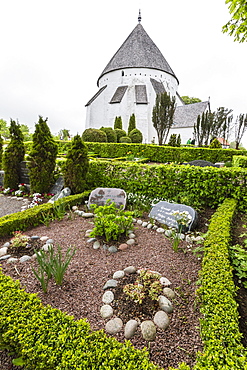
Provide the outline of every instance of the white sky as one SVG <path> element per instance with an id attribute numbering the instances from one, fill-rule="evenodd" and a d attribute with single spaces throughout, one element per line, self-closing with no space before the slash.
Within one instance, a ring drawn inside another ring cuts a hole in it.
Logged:
<path id="1" fill-rule="evenodd" d="M 137 24 L 138 12 L 141 7 L 143 27 L 163 54 L 179 80 L 179 94 L 197 97 L 206 101 L 210 95 L 212 111 L 221 106 L 232 109 L 235 117 L 240 113 L 247 113 L 247 75 L 246 71 L 247 43 L 241 44 L 234 42 L 232 37 L 221 33 L 221 28 L 231 18 L 224 0 L 172 0 L 126 0 L 122 2 L 110 0 L 100 1 L 66 0 L 0 0 L 1 28 L 0 85 L 0 117 L 9 123 L 11 118 L 29 126 L 33 131 L 39 115 L 48 118 L 48 124 L 53 134 L 64 128 L 69 129 L 72 134 L 83 133 L 86 114 L 85 104 L 97 91 L 97 80 L 106 65 Z M 247 134 L 243 142 L 247 148 Z"/>

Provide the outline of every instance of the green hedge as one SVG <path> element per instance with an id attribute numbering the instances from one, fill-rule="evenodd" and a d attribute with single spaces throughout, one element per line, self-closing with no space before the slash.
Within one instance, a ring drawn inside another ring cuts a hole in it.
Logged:
<path id="1" fill-rule="evenodd" d="M 184 146 L 182 147 L 170 147 L 166 145 L 160 146 L 151 144 L 107 143 L 100 143 L 94 142 L 92 143 L 86 142 L 89 152 L 97 153 L 98 156 L 102 158 L 114 158 L 126 156 L 126 153 L 131 151 L 136 157 L 141 154 L 150 160 L 150 161 L 163 163 L 170 162 L 181 162 L 179 163 L 188 162 L 198 159 L 209 161 L 213 163 L 218 162 L 231 162 L 234 155 L 237 156 L 247 154 L 247 150 L 223 149 L 200 148 Z M 71 148 L 71 141 L 64 141 L 56 140 L 58 147 L 58 153 L 65 153 Z M 29 152 L 31 148 L 32 142 L 24 142 L 26 152 Z"/>
<path id="2" fill-rule="evenodd" d="M 97 370 L 158 370 L 158 367 L 151 363 L 148 358 L 148 352 L 145 350 L 135 350 L 131 343 L 127 341 L 123 344 L 118 342 L 115 338 L 108 337 L 103 331 L 91 332 L 89 323 L 84 320 L 74 321 L 73 317 L 49 306 L 43 306 L 39 298 L 34 294 L 29 294 L 22 290 L 18 281 L 14 282 L 11 278 L 3 275 L 0 269 L 0 299 L 1 303 L 0 308 L 0 348 L 5 348 L 15 353 L 26 369 L 44 370 L 87 370 L 92 369 Z"/>
<path id="3" fill-rule="evenodd" d="M 126 192 L 139 193 L 155 198 L 160 197 L 180 203 L 184 203 L 197 208 L 204 207 L 211 207 L 215 208 L 227 198 L 233 198 L 238 200 L 240 209 L 245 210 L 247 206 L 247 170 L 239 168 L 228 168 L 202 167 L 183 165 L 150 165 L 120 162 L 119 163 L 106 161 L 90 161 L 87 179 L 87 189 L 92 189 L 98 187 L 112 187 L 123 188 Z"/>
<path id="4" fill-rule="evenodd" d="M 238 156 L 234 155 L 232 160 L 232 164 L 234 168 L 235 167 L 247 168 L 247 158 L 246 154 L 245 156 L 240 155 Z"/>
<path id="5" fill-rule="evenodd" d="M 247 369 L 247 352 L 241 343 L 241 339 L 242 335 L 239 331 L 238 314 L 237 304 L 235 300 L 236 290 L 233 280 L 232 268 L 229 261 L 229 256 L 228 249 L 230 238 L 231 223 L 236 207 L 237 201 L 228 198 L 218 209 L 213 216 L 210 222 L 209 228 L 205 242 L 205 249 L 200 279 L 201 285 L 197 292 L 201 302 L 201 312 L 204 316 L 201 320 L 201 333 L 204 345 L 204 349 L 202 354 L 198 354 L 197 363 L 193 370 L 203 370 L 201 369 L 214 370 L 220 369 L 228 370 Z"/>
<path id="6" fill-rule="evenodd" d="M 24 231 L 29 228 L 37 226 L 41 224 L 44 219 L 43 216 L 49 213 L 50 215 L 55 217 L 55 212 L 52 203 L 46 203 L 41 205 L 19 212 L 5 216 L 0 218 L 0 237 L 8 235 L 12 233 L 17 230 Z M 84 193 L 68 196 L 53 203 L 56 205 L 63 204 L 67 208 L 71 207 L 75 205 L 81 204 L 89 198 L 90 191 L 82 192 Z"/>

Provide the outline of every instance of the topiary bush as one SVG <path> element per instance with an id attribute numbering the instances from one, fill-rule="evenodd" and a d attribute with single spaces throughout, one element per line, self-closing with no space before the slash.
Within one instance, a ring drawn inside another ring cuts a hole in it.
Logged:
<path id="1" fill-rule="evenodd" d="M 132 130 L 136 128 L 136 125 L 135 114 L 132 114 L 130 117 L 129 121 L 128 130 L 128 136 Z"/>
<path id="2" fill-rule="evenodd" d="M 82 135 L 82 140 L 86 142 L 107 142 L 107 136 L 105 132 L 101 130 L 92 128 L 89 128 L 85 130 Z"/>
<path id="3" fill-rule="evenodd" d="M 177 135 L 175 134 L 171 134 L 171 135 L 169 139 L 168 146 L 176 147 L 177 145 L 176 146 L 177 140 Z"/>
<path id="4" fill-rule="evenodd" d="M 112 129 L 114 128 L 108 127 L 101 127 L 100 130 L 106 133 L 107 138 L 107 142 L 115 142 L 113 143 L 117 142 L 117 137 L 116 132 Z"/>
<path id="5" fill-rule="evenodd" d="M 114 123 L 114 130 L 117 129 L 122 129 L 122 119 L 119 115 L 119 117 L 116 117 Z"/>
<path id="6" fill-rule="evenodd" d="M 4 176 L 4 188 L 17 189 L 20 182 L 20 177 L 19 168 L 20 162 L 24 160 L 25 150 L 23 140 L 23 135 L 18 122 L 11 120 L 9 131 L 10 131 L 10 142 L 7 147 L 4 153 L 3 158 L 3 169 L 5 173 Z"/>
<path id="7" fill-rule="evenodd" d="M 87 155 L 88 151 L 86 146 L 79 135 L 76 135 L 73 139 L 71 145 L 71 149 L 69 149 L 66 162 L 64 166 L 63 171 L 64 176 L 65 186 L 70 188 L 73 194 L 82 193 L 85 189 L 86 177 L 88 170 L 89 164 L 89 160 Z"/>
<path id="8" fill-rule="evenodd" d="M 120 138 L 124 136 L 126 137 L 127 136 L 126 131 L 125 131 L 121 129 L 117 129 L 119 128 L 115 129 L 114 130 L 117 136 L 117 140 L 118 144 L 120 142 Z"/>
<path id="9" fill-rule="evenodd" d="M 58 149 L 56 144 L 52 136 L 49 128 L 47 124 L 48 117 L 44 120 L 42 116 L 39 116 L 39 120 L 35 127 L 35 131 L 33 135 L 33 143 L 32 148 L 29 155 L 29 165 L 28 163 L 30 181 L 31 191 L 33 193 L 48 193 L 55 181 L 54 176 L 54 172 L 56 164 L 56 158 Z"/>
<path id="10" fill-rule="evenodd" d="M 126 136 L 122 136 L 119 141 L 121 143 L 131 143 L 132 142 L 130 137 Z"/>
<path id="11" fill-rule="evenodd" d="M 214 139 L 213 139 L 209 146 L 209 148 L 213 149 L 222 148 L 222 147 L 218 139 L 216 138 Z"/>
<path id="12" fill-rule="evenodd" d="M 136 129 L 134 129 L 129 133 L 129 137 L 130 137 L 132 143 L 142 143 L 143 137 L 143 136 L 140 130 L 139 130 L 135 128 Z"/>

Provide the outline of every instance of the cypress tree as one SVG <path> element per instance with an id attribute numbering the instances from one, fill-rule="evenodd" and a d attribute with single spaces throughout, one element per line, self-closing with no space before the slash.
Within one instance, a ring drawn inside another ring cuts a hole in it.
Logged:
<path id="1" fill-rule="evenodd" d="M 10 128 L 9 127 L 10 137 L 10 142 L 7 147 L 4 153 L 3 158 L 4 181 L 4 187 L 9 188 L 14 190 L 18 189 L 18 186 L 20 182 L 20 175 L 19 170 L 20 162 L 24 160 L 25 153 L 25 149 L 23 141 L 23 135 L 19 123 L 11 119 Z"/>
<path id="2" fill-rule="evenodd" d="M 128 134 L 129 136 L 130 132 L 136 128 L 136 125 L 135 114 L 132 114 L 130 117 L 129 121 L 128 130 Z"/>
<path id="3" fill-rule="evenodd" d="M 64 176 L 65 186 L 70 188 L 73 194 L 82 193 L 85 189 L 86 183 L 86 177 L 88 170 L 89 166 L 89 162 L 87 154 L 88 152 L 87 147 L 78 134 L 73 138 L 70 148 L 67 155 L 67 159 L 63 170 Z"/>
<path id="4" fill-rule="evenodd" d="M 114 125 L 114 129 L 122 129 L 122 120 L 121 116 L 117 117 L 115 119 Z"/>
<path id="5" fill-rule="evenodd" d="M 33 135 L 33 144 L 29 155 L 30 161 L 28 166 L 30 171 L 29 174 L 30 178 L 31 192 L 34 193 L 48 193 L 55 180 L 54 177 L 54 173 L 56 162 L 56 158 L 58 149 L 56 144 L 52 136 L 49 128 L 47 124 L 48 117 L 44 120 L 42 116 L 39 116 L 39 120 L 35 127 L 35 131 Z"/>

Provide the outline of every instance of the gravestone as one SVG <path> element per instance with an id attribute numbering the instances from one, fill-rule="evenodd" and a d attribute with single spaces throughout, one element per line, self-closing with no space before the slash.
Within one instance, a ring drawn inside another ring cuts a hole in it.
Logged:
<path id="1" fill-rule="evenodd" d="M 99 206 L 104 206 L 106 202 L 109 198 L 112 204 L 113 201 L 118 209 L 122 204 L 124 210 L 126 203 L 126 197 L 127 199 L 126 193 L 123 189 L 115 188 L 95 188 L 91 193 L 89 197 L 88 206 L 90 210 L 90 204 L 96 204 Z"/>
<path id="2" fill-rule="evenodd" d="M 65 188 L 61 191 L 53 196 L 48 202 L 50 203 L 54 203 L 56 200 L 61 199 L 65 197 L 70 195 L 71 193 L 71 192 L 70 188 L 67 187 Z"/>
<path id="3" fill-rule="evenodd" d="M 178 226 L 177 222 L 175 218 L 172 214 L 174 211 L 184 212 L 182 211 L 187 211 L 191 217 L 191 220 L 187 228 L 184 228 L 183 231 L 185 232 L 193 230 L 195 228 L 197 221 L 197 212 L 191 207 L 186 205 L 173 203 L 170 203 L 166 201 L 161 201 L 152 207 L 149 217 L 154 219 L 161 223 L 166 225 L 169 227 L 178 228 Z"/>
<path id="4" fill-rule="evenodd" d="M 50 193 L 55 195 L 56 194 L 62 191 L 62 190 L 64 186 L 64 179 L 61 175 L 56 181 L 53 187 L 51 188 Z"/>
<path id="5" fill-rule="evenodd" d="M 216 164 L 213 164 L 212 162 L 204 160 L 194 160 L 190 162 L 188 162 L 189 165 L 194 166 L 205 167 L 209 166 L 214 167 L 218 167 L 214 165 Z"/>
<path id="6" fill-rule="evenodd" d="M 26 161 L 22 161 L 21 163 L 20 161 L 19 167 L 20 183 L 29 184 L 30 184 L 29 174 L 29 170 L 27 166 L 27 162 Z"/>

